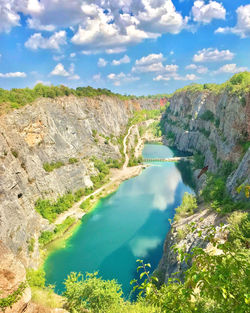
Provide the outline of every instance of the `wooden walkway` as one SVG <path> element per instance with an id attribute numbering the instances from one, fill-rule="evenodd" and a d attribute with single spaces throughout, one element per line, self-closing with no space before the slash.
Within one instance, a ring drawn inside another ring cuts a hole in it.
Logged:
<path id="1" fill-rule="evenodd" d="M 187 161 L 192 159 L 193 158 L 189 156 L 187 157 L 180 157 L 164 158 L 143 158 L 143 162 L 175 162 L 183 160 L 183 161 Z"/>

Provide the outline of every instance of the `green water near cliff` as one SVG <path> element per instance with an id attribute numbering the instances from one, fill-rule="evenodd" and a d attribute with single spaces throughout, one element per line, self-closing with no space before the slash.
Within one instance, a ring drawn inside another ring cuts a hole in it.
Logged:
<path id="1" fill-rule="evenodd" d="M 50 254 L 45 263 L 46 279 L 48 284 L 55 284 L 57 293 L 63 292 L 63 281 L 70 272 L 92 272 L 97 271 L 105 279 L 116 279 L 122 286 L 125 296 L 129 295 L 131 288 L 129 282 L 137 276 L 136 270 L 137 264 L 135 260 L 139 258 L 151 263 L 153 270 L 157 265 L 162 255 L 163 245 L 167 233 L 170 228 L 170 224 L 168 220 L 174 217 L 175 209 L 181 202 L 184 192 L 193 192 L 190 171 L 187 164 L 180 164 L 169 162 L 154 162 L 152 167 L 145 169 L 141 174 L 122 183 L 116 192 L 99 201 L 95 209 L 83 217 L 81 226 L 68 241 L 65 248 L 57 250 Z M 154 158 L 171 157 L 179 153 L 163 145 L 148 144 L 144 146 L 143 157 Z"/>

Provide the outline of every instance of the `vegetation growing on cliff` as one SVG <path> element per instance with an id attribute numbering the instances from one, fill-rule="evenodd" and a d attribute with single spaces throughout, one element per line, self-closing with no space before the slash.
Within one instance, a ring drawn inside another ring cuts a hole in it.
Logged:
<path id="1" fill-rule="evenodd" d="M 237 95 L 241 97 L 243 93 L 244 94 L 250 92 L 250 72 L 242 72 L 236 74 L 229 79 L 229 80 L 224 83 L 220 84 L 192 84 L 179 89 L 174 92 L 174 94 L 181 92 L 199 92 L 207 90 L 212 92 L 216 94 L 220 93 L 224 90 L 226 90 Z M 243 106 L 245 105 L 245 101 L 243 99 L 242 102 Z"/>
<path id="2" fill-rule="evenodd" d="M 5 111 L 14 108 L 19 108 L 27 104 L 31 103 L 35 100 L 40 97 L 51 98 L 55 98 L 61 96 L 67 96 L 72 95 L 80 97 L 94 97 L 104 95 L 112 97 L 117 97 L 122 100 L 133 99 L 137 97 L 133 96 L 130 96 L 118 94 L 111 91 L 107 89 L 102 89 L 100 88 L 96 89 L 89 86 L 87 87 L 78 87 L 75 89 L 70 88 L 63 85 L 57 86 L 46 86 L 40 83 L 33 88 L 34 89 L 26 88 L 21 89 L 15 88 L 9 90 L 5 90 L 0 87 L 0 109 L 1 107 L 5 108 Z"/>

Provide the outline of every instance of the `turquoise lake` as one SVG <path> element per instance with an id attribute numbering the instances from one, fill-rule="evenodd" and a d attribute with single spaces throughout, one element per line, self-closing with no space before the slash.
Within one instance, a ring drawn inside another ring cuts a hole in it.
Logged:
<path id="1" fill-rule="evenodd" d="M 81 226 L 68 241 L 66 247 L 55 251 L 48 257 L 45 263 L 46 280 L 48 284 L 56 284 L 56 291 L 60 293 L 63 291 L 63 282 L 70 272 L 92 272 L 99 271 L 99 275 L 105 279 L 116 279 L 122 286 L 124 294 L 128 297 L 131 290 L 130 281 L 137 276 L 136 270 L 137 266 L 136 260 L 139 258 L 152 264 L 152 269 L 156 268 L 162 255 L 164 241 L 170 226 L 169 219 L 173 219 L 176 207 L 180 205 L 184 192 L 193 193 L 190 169 L 186 162 L 175 163 L 171 162 L 154 162 L 152 166 L 144 170 L 141 174 L 122 183 L 116 192 L 99 201 L 95 209 L 83 217 Z M 162 145 L 146 144 L 143 151 L 143 157 L 156 158 L 170 157 L 183 154 Z"/>

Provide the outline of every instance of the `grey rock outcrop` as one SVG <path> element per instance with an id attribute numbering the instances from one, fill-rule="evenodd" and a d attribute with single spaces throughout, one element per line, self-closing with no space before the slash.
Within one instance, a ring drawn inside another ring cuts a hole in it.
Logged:
<path id="1" fill-rule="evenodd" d="M 75 191 L 80 188 L 89 187 L 92 183 L 89 176 L 96 174 L 89 157 L 93 156 L 104 159 L 110 157 L 116 159 L 121 157 L 118 145 L 117 138 L 125 132 L 129 118 L 134 110 L 157 108 L 157 102 L 153 100 L 140 99 L 123 101 L 115 97 L 102 96 L 93 98 L 81 98 L 73 96 L 67 96 L 55 99 L 43 98 L 37 100 L 32 104 L 11 112 L 0 117 L 0 238 L 4 243 L 22 262 L 26 266 L 36 266 L 39 258 L 39 252 L 37 240 L 42 230 L 51 230 L 51 225 L 34 210 L 35 201 L 39 198 L 46 198 L 55 199 L 69 191 Z M 42 166 L 46 163 L 56 162 L 61 161 L 64 165 L 50 172 L 46 172 Z M 34 252 L 28 250 L 29 243 L 35 238 Z M 106 141 L 103 137 L 113 136 L 113 140 Z M 69 162 L 69 158 L 75 158 L 78 162 Z"/>

